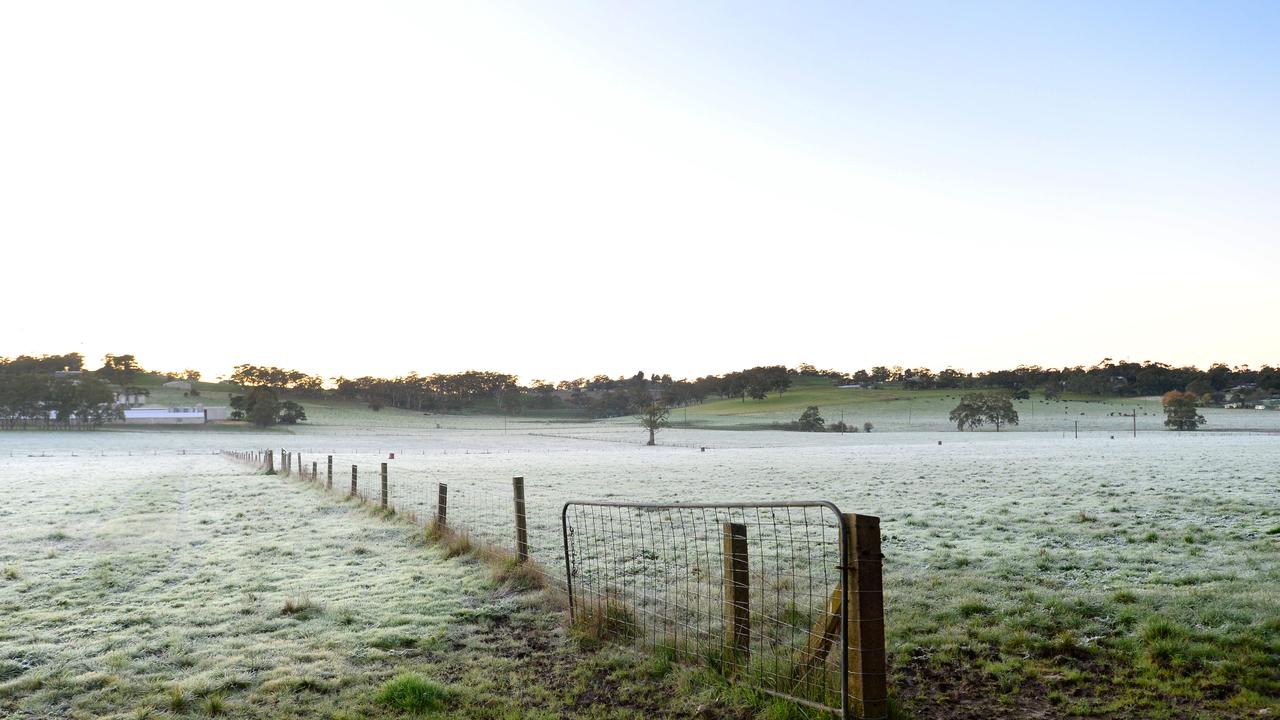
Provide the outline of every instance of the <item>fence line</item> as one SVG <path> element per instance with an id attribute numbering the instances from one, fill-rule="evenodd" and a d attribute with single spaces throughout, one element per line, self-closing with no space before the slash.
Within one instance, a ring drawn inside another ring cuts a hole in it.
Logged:
<path id="1" fill-rule="evenodd" d="M 540 522 L 551 501 L 518 476 L 508 481 L 433 482 L 422 474 L 392 472 L 393 452 L 375 463 L 350 464 L 350 485 L 335 480 L 334 455 L 320 459 L 280 448 L 278 464 L 275 450 L 222 452 L 265 472 L 303 479 L 322 489 L 395 513 L 521 563 L 567 592 L 573 626 L 591 639 L 627 642 L 685 663 L 706 663 L 730 678 L 815 709 L 867 720 L 887 718 L 886 683 L 879 519 L 845 513 L 828 501 L 702 504 L 667 504 L 579 501 L 558 504 L 557 523 Z"/>

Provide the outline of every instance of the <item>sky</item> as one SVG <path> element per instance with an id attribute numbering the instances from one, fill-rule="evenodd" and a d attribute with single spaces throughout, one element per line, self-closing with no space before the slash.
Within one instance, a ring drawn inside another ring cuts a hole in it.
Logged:
<path id="1" fill-rule="evenodd" d="M 805 362 L 848 371 L 877 364 L 979 370 L 1023 364 L 1089 365 L 1103 358 L 1206 364 L 1280 364 L 1280 46 L 1280 6 L 1274 3 L 798 2 L 308 2 L 0 3 L 0 261 L 8 300 L 0 310 L 0 355 L 82 352 L 94 368 L 103 353 L 134 353 L 145 368 L 225 374 L 237 363 L 277 365 L 329 376 L 494 369 L 545 380 L 640 371 L 690 377 L 760 364 Z"/>

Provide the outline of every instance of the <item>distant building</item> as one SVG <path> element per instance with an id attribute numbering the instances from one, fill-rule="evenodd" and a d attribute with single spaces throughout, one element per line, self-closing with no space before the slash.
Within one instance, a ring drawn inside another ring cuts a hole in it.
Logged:
<path id="1" fill-rule="evenodd" d="M 83 370 L 75 370 L 65 369 L 56 371 L 53 374 L 55 378 L 77 378 L 83 374 Z"/>
<path id="2" fill-rule="evenodd" d="M 198 407 L 146 408 L 132 408 L 124 410 L 124 418 L 126 423 L 133 424 L 204 424 L 210 422 L 225 420 L 229 418 L 228 408 L 224 407 Z"/>
<path id="3" fill-rule="evenodd" d="M 192 389 L 192 384 L 190 381 L 182 380 L 173 380 L 168 382 L 163 383 L 163 387 L 173 389 L 188 391 Z"/>
<path id="4" fill-rule="evenodd" d="M 148 393 L 144 390 L 136 388 L 127 388 L 114 390 L 116 405 L 128 408 L 138 407 L 146 403 Z"/>

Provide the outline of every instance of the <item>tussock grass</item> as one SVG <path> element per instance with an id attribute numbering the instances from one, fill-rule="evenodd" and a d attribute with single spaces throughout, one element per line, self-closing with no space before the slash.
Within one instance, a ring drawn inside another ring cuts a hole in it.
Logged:
<path id="1" fill-rule="evenodd" d="M 1130 605 L 1136 603 L 1138 599 L 1137 595 L 1133 592 L 1128 590 L 1120 590 L 1113 593 L 1111 597 L 1112 601 L 1124 605 Z"/>
<path id="2" fill-rule="evenodd" d="M 216 717 L 224 715 L 227 711 L 226 702 L 223 696 L 219 694 L 213 694 L 206 697 L 202 705 L 203 711 L 210 717 Z"/>
<path id="3" fill-rule="evenodd" d="M 295 597 L 290 597 L 285 599 L 280 611 L 282 615 L 296 618 L 302 620 L 308 619 L 320 613 L 320 608 L 312 602 L 309 596 L 305 595 Z"/>
<path id="4" fill-rule="evenodd" d="M 471 554 L 475 549 L 471 541 L 469 534 L 465 532 L 457 532 L 455 533 L 449 533 L 444 541 L 445 555 L 447 559 L 464 556 Z"/>
<path id="5" fill-rule="evenodd" d="M 635 616 L 631 609 L 619 600 L 607 599 L 602 601 L 586 602 L 576 607 L 571 632 L 584 648 L 595 649 L 606 643 L 627 641 L 635 637 L 637 625 Z"/>
<path id="6" fill-rule="evenodd" d="M 395 633 L 387 633 L 377 637 L 371 642 L 371 646 L 378 649 L 386 650 L 403 649 L 412 648 L 418 645 L 418 638 L 407 635 Z"/>
<path id="7" fill-rule="evenodd" d="M 176 713 L 180 713 L 185 711 L 189 705 L 191 700 L 186 690 L 180 684 L 174 684 L 168 690 L 165 703 L 168 709 Z"/>
<path id="8" fill-rule="evenodd" d="M 494 582 L 505 591 L 523 593 L 546 589 L 546 570 L 531 559 L 520 562 L 514 553 L 508 550 L 473 543 L 469 534 L 464 531 L 456 531 L 441 526 L 433 520 L 425 528 L 422 537 L 428 542 L 443 546 L 446 559 L 461 557 L 472 557 L 486 564 L 491 569 Z"/>
<path id="9" fill-rule="evenodd" d="M 432 682 L 414 673 L 402 673 L 383 684 L 378 690 L 376 698 L 379 703 L 407 712 L 418 714 L 445 709 L 453 694 L 450 690 L 441 685 Z"/>
<path id="10" fill-rule="evenodd" d="M 515 592 L 529 592 L 543 589 L 545 585 L 545 574 L 541 567 L 531 561 L 521 562 L 513 558 L 509 558 L 497 563 L 494 571 L 495 579 L 503 588 Z"/>

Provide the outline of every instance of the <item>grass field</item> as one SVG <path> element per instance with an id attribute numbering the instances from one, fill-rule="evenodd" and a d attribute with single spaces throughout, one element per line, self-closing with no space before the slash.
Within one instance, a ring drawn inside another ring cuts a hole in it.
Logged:
<path id="1" fill-rule="evenodd" d="M 487 569 L 464 559 L 447 560 L 412 526 L 322 494 L 293 480 L 250 474 L 237 464 L 212 456 L 122 457 L 77 459 L 25 458 L 0 465 L 0 489 L 9 501 L 0 513 L 5 531 L 0 553 L 0 716 L 16 718 L 354 718 L 413 716 L 484 718 L 638 718 L 689 715 L 702 705 L 715 717 L 740 711 L 714 687 L 680 690 L 684 676 L 631 652 L 582 653 L 567 639 L 558 617 L 541 595 L 496 585 Z"/>
<path id="2" fill-rule="evenodd" d="M 944 431 L 956 429 L 947 416 L 958 403 L 963 390 L 907 390 L 891 387 L 875 389 L 838 388 L 822 378 L 798 378 L 794 387 L 780 396 L 773 394 L 763 400 L 717 399 L 672 411 L 672 421 L 688 427 L 729 428 L 749 426 L 763 428 L 796 420 L 807 406 L 817 406 L 828 424 L 841 420 L 860 429 L 864 422 L 871 422 L 878 431 Z M 1123 433 L 1131 430 L 1133 420 L 1124 416 L 1137 411 L 1138 431 L 1162 431 L 1164 416 L 1159 398 L 1126 398 L 1065 395 L 1061 400 L 1047 401 L 1037 392 L 1031 399 L 1013 401 L 1021 422 L 1007 431 L 1062 432 Z M 1206 409 L 1207 429 L 1280 431 L 1280 412 Z"/>
<path id="3" fill-rule="evenodd" d="M 394 487 L 427 490 L 442 479 L 459 490 L 526 477 L 534 556 L 556 567 L 559 506 L 567 497 L 696 501 L 819 497 L 883 519 L 888 636 L 894 696 L 917 718 L 1023 717 L 1240 718 L 1280 714 L 1280 498 L 1275 491 L 1280 444 L 1271 434 L 1141 431 L 1137 438 L 1090 430 L 1078 440 L 1063 432 L 975 433 L 925 430 L 849 435 L 693 428 L 663 431 L 658 448 L 642 448 L 643 431 L 624 421 L 570 425 L 527 419 L 433 416 L 336 404 L 317 413 L 318 421 L 286 431 L 214 433 L 163 430 L 0 434 L 0 491 L 12 499 L 1 518 L 13 539 L 0 550 L 1 651 L 8 662 L 0 709 L 80 708 L 87 717 L 106 708 L 162 707 L 171 684 L 208 696 L 208 687 L 263 717 L 290 710 L 262 686 L 275 677 L 309 676 L 332 664 L 331 691 L 304 696 L 304 706 L 331 714 L 375 712 L 378 686 L 405 669 L 462 691 L 450 712 L 485 718 L 476 705 L 513 706 L 454 678 L 443 666 L 460 661 L 479 672 L 495 659 L 478 651 L 470 656 L 425 640 L 430 651 L 377 648 L 378 638 L 405 622 L 415 638 L 480 633 L 467 612 L 505 601 L 478 568 L 447 563 L 411 540 L 409 530 L 295 487 L 263 485 L 217 458 L 171 455 L 178 450 L 287 447 L 317 461 L 332 451 L 339 467 L 391 460 Z M 232 685 L 221 687 L 219 657 L 259 657 L 278 644 L 280 653 Z M 555 620 L 521 610 L 510 615 L 531 630 L 522 637 L 559 637 Z M 286 600 L 305 597 L 322 611 L 304 622 L 283 613 Z M 547 709 L 578 701 L 525 679 Z M 64 623 L 77 629 L 70 651 L 55 642 Z M 451 586 L 428 605 L 421 590 L 438 582 Z M 168 453 L 133 466 L 126 454 Z M 883 399 L 862 405 L 871 410 L 902 401 Z"/>

